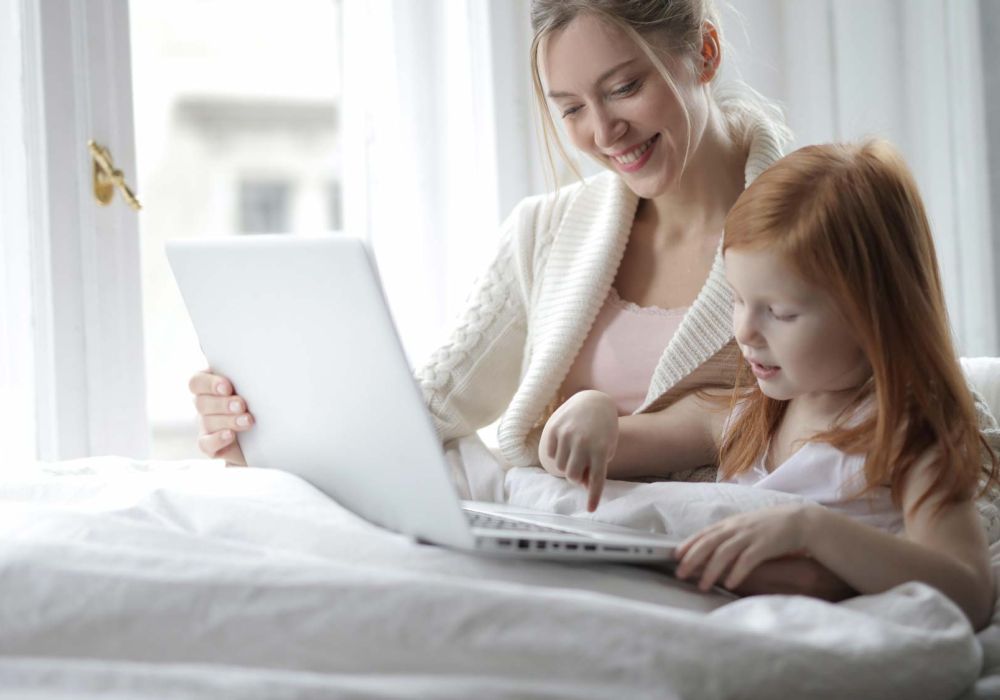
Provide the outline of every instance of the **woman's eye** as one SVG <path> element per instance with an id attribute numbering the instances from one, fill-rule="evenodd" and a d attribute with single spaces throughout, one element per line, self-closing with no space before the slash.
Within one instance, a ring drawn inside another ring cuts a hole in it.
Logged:
<path id="1" fill-rule="evenodd" d="M 565 118 L 574 114 L 581 108 L 579 107 L 571 107 L 562 111 L 562 117 Z"/>
<path id="2" fill-rule="evenodd" d="M 614 95 L 626 95 L 632 92 L 637 87 L 639 80 L 634 80 L 616 89 L 611 93 Z"/>

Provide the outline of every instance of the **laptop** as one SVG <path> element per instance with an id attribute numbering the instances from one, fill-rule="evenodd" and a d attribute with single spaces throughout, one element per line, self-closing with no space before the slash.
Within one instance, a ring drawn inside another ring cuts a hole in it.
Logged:
<path id="1" fill-rule="evenodd" d="M 343 506 L 372 523 L 423 542 L 485 554 L 563 560 L 607 560 L 668 565 L 678 542 L 674 537 L 583 519 L 494 503 L 459 501 L 438 437 L 398 337 L 370 251 L 362 240 L 349 236 L 257 235 L 227 238 L 167 242 L 167 257 L 212 370 L 230 378 L 255 415 L 255 427 L 238 437 L 249 466 L 284 470 L 303 478 Z"/>

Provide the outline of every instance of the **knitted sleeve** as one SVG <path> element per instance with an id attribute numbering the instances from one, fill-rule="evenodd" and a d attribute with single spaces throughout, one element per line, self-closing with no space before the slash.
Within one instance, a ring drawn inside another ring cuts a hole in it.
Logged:
<path id="1" fill-rule="evenodd" d="M 477 281 L 465 307 L 447 342 L 432 354 L 416 375 L 439 436 L 443 442 L 469 434 L 497 419 L 506 408 L 518 385 L 527 341 L 527 308 L 531 285 L 539 199 L 527 199 L 518 205 L 503 225 L 497 254 L 486 272 Z"/>

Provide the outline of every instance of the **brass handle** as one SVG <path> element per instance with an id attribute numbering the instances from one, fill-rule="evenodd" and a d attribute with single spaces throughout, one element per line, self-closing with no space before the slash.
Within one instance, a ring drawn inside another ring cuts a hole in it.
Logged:
<path id="1" fill-rule="evenodd" d="M 94 196 L 100 204 L 107 205 L 111 203 L 115 185 L 120 189 L 123 197 L 132 208 L 137 211 L 141 209 L 140 203 L 126 183 L 122 172 L 114 167 L 110 153 L 107 148 L 98 144 L 93 140 L 88 140 L 87 144 L 93 159 L 93 182 Z"/>

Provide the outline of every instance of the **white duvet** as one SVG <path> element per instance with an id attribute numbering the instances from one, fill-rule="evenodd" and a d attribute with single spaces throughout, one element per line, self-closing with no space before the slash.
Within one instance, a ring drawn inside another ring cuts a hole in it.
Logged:
<path id="1" fill-rule="evenodd" d="M 295 477 L 276 471 L 222 468 L 211 462 L 142 463 L 106 458 L 28 467 L 0 482 L 0 698 L 150 698 L 518 698 L 985 697 L 1000 686 L 989 672 L 1000 663 L 1000 624 L 976 636 L 956 606 L 927 586 L 912 584 L 834 605 L 802 597 L 766 596 L 736 600 L 701 593 L 662 574 L 625 566 L 561 564 L 488 559 L 414 543 L 361 521 Z M 723 484 L 610 484 L 597 518 L 683 534 L 726 514 L 775 502 L 788 497 Z M 505 486 L 511 502 L 572 514 L 583 508 L 582 494 L 539 470 L 521 469 L 508 473 Z"/>

